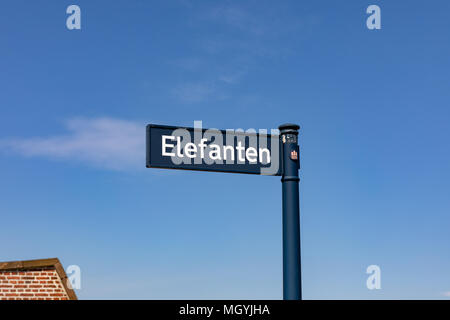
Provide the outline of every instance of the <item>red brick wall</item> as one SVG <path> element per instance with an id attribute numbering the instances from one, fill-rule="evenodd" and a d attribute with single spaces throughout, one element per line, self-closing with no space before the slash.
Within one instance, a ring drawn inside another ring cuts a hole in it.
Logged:
<path id="1" fill-rule="evenodd" d="M 68 300 L 68 296 L 56 271 L 55 267 L 45 267 L 43 268 L 24 270 L 0 270 L 0 300 Z"/>

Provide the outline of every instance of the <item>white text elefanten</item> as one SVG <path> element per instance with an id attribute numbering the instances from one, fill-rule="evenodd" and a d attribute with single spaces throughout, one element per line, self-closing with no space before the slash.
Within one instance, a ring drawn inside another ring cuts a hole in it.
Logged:
<path id="1" fill-rule="evenodd" d="M 186 157 L 192 159 L 197 158 L 206 159 L 214 161 L 225 161 L 228 163 L 243 163 L 247 162 L 251 164 L 255 164 L 259 163 L 264 164 L 269 164 L 271 161 L 271 154 L 269 149 L 265 147 L 260 147 L 250 146 L 246 147 L 244 141 L 237 141 L 236 145 L 225 145 L 214 143 L 210 139 L 202 138 L 198 143 L 188 142 L 183 142 L 180 136 L 170 135 L 161 135 L 162 156 L 181 158 Z"/>

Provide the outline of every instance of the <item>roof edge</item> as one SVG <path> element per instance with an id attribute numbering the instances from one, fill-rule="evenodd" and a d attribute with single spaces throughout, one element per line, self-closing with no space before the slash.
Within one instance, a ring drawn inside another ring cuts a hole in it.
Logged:
<path id="1" fill-rule="evenodd" d="M 55 266 L 55 264 L 59 263 L 59 259 L 57 258 L 51 258 L 47 259 L 43 259 L 29 260 L 18 261 L 0 262 L 0 270 L 13 270 L 35 268 L 46 267 Z"/>

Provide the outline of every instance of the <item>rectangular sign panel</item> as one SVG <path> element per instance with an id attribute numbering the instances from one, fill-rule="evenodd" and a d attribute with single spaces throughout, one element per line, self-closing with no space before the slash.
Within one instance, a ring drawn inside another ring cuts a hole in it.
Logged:
<path id="1" fill-rule="evenodd" d="M 225 130 L 179 127 L 148 124 L 147 128 L 146 145 L 146 165 L 150 168 L 160 168 L 194 170 L 269 175 L 281 176 L 280 145 L 279 135 L 272 135 L 265 132 L 231 130 Z"/>

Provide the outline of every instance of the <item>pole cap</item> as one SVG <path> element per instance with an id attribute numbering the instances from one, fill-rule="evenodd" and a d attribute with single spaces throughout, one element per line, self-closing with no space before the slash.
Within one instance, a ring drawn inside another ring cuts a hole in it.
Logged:
<path id="1" fill-rule="evenodd" d="M 289 133 L 294 134 L 298 134 L 298 130 L 300 129 L 300 126 L 295 124 L 287 123 L 279 126 L 280 134 L 287 134 Z"/>

